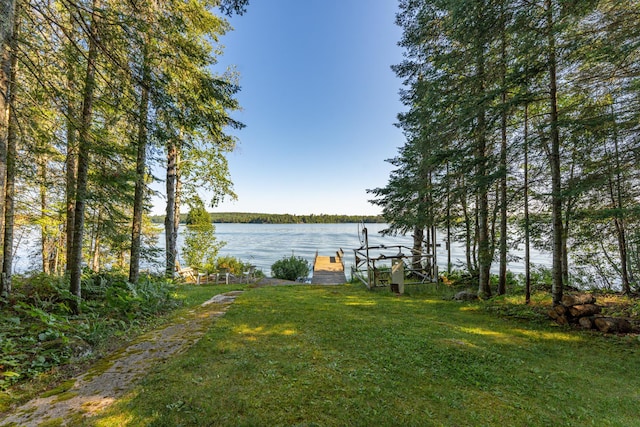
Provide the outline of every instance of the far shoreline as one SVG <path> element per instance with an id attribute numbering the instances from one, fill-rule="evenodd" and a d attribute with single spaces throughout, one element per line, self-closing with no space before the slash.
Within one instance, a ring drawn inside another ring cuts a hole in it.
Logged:
<path id="1" fill-rule="evenodd" d="M 210 212 L 211 222 L 216 223 L 260 224 L 308 224 L 353 223 L 385 223 L 384 218 L 380 215 L 354 215 L 332 214 L 311 214 L 307 215 L 285 214 L 254 213 L 238 212 Z M 164 223 L 165 215 L 154 215 L 150 217 L 152 222 L 158 224 Z M 180 214 L 180 223 L 185 224 L 187 213 Z"/>

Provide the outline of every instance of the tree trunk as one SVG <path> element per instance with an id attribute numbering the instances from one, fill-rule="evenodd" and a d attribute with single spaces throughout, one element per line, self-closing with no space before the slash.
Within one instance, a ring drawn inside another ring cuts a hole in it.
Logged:
<path id="1" fill-rule="evenodd" d="M 40 182 L 39 186 L 40 208 L 40 215 L 42 219 L 46 218 L 48 209 L 47 190 L 48 189 L 47 182 L 47 173 L 48 169 L 47 166 L 46 155 L 44 154 L 39 156 L 38 165 L 38 173 Z M 41 233 L 41 263 L 43 271 L 47 275 L 51 273 L 49 268 L 50 266 L 50 253 L 49 251 L 51 246 L 49 240 L 48 226 L 47 221 L 43 220 L 40 225 Z"/>
<path id="2" fill-rule="evenodd" d="M 467 271 L 472 272 L 476 269 L 472 261 L 472 242 L 471 221 L 469 213 L 465 194 L 460 196 L 461 205 L 463 212 L 465 227 L 465 256 L 467 267 Z"/>
<path id="3" fill-rule="evenodd" d="M 136 175 L 132 230 L 131 249 L 129 276 L 129 282 L 133 283 L 137 283 L 139 276 L 141 245 L 141 240 L 142 222 L 144 207 L 146 160 L 146 156 L 148 132 L 149 92 L 150 78 L 150 73 L 148 67 L 147 48 L 146 44 L 143 48 L 141 94 L 138 119 L 137 157 L 136 162 Z"/>
<path id="4" fill-rule="evenodd" d="M 91 140 L 90 130 L 92 121 L 95 86 L 95 79 L 97 52 L 97 10 L 99 6 L 99 0 L 93 0 L 89 33 L 87 63 L 84 88 L 81 120 L 79 129 L 77 182 L 75 192 L 74 228 L 73 233 L 73 245 L 71 253 L 70 288 L 70 292 L 78 299 L 72 302 L 72 311 L 77 314 L 80 310 L 79 303 L 81 296 L 82 256 L 82 249 L 84 229 L 84 221 L 85 205 L 87 197 L 87 187 L 90 158 Z"/>
<path id="5" fill-rule="evenodd" d="M 75 141 L 75 130 L 68 130 L 67 139 L 66 175 L 66 270 L 70 273 L 73 245 L 74 240 L 73 235 L 75 227 L 74 214 L 75 216 L 75 188 L 77 180 L 77 161 Z"/>
<path id="6" fill-rule="evenodd" d="M 628 257 L 626 236 L 625 215 L 622 192 L 622 182 L 623 178 L 620 159 L 619 146 L 617 130 L 617 123 L 614 122 L 614 134 L 615 178 L 615 185 L 612 181 L 610 173 L 610 195 L 612 204 L 616 213 L 614 219 L 614 224 L 617 236 L 620 262 L 620 268 L 623 292 L 627 294 L 631 293 L 631 289 L 630 282 L 628 264 Z"/>
<path id="7" fill-rule="evenodd" d="M 507 114 L 506 61 L 506 25 L 504 11 L 502 9 L 501 14 L 501 83 L 502 87 L 501 100 L 502 105 L 501 120 L 500 170 L 500 231 L 499 254 L 499 279 L 497 292 L 499 296 L 506 294 L 507 266 Z"/>
<path id="8" fill-rule="evenodd" d="M 477 193 L 473 195 L 475 200 L 473 212 L 473 221 L 474 232 L 472 242 L 472 249 L 471 253 L 472 257 L 473 267 L 472 271 L 477 273 L 479 264 L 478 259 L 479 225 L 479 220 L 478 216 L 479 208 L 478 210 L 479 203 L 479 199 Z"/>
<path id="9" fill-rule="evenodd" d="M 559 303 L 562 298 L 563 290 L 563 244 L 562 197 L 560 155 L 560 138 L 558 126 L 557 81 L 557 63 L 555 43 L 554 17 L 552 0 L 545 0 L 547 20 L 549 82 L 549 103 L 551 148 L 549 152 L 549 159 L 552 178 L 552 202 L 553 244 L 552 296 L 554 304 Z"/>
<path id="10" fill-rule="evenodd" d="M 569 272 L 568 239 L 574 205 L 578 197 L 569 195 L 561 199 L 566 202 L 563 214 L 564 219 L 562 231 L 562 269 L 563 287 L 569 285 Z M 567 178 L 567 182 L 573 182 L 575 175 L 575 163 L 572 159 L 569 176 Z M 572 158 L 575 152 L 572 154 Z"/>
<path id="11" fill-rule="evenodd" d="M 479 283 L 478 292 L 479 296 L 486 298 L 491 297 L 490 280 L 490 270 L 492 258 L 491 254 L 489 241 L 487 217 L 488 209 L 488 195 L 481 190 L 478 208 L 479 212 L 478 219 L 479 217 L 478 252 L 478 257 Z"/>
<path id="12" fill-rule="evenodd" d="M 126 251 L 119 251 L 118 258 L 117 256 L 118 262 L 118 266 L 123 270 L 125 269 L 126 263 Z"/>
<path id="13" fill-rule="evenodd" d="M 11 103 L 11 99 L 12 81 L 11 77 L 13 57 L 15 56 L 15 52 L 13 48 L 14 42 L 14 35 L 16 19 L 16 0 L 2 0 L 0 3 L 0 230 L 4 230 L 5 197 L 6 191 L 7 156 Z M 4 239 L 4 231 L 0 235 L 0 239 Z M 4 257 L 1 257 L 0 262 L 3 262 Z M 4 247 L 3 243 L 0 247 Z"/>
<path id="14" fill-rule="evenodd" d="M 7 173 L 5 203 L 5 223 L 3 244 L 2 283 L 0 290 L 4 290 L 5 294 L 10 294 L 12 287 L 13 254 L 14 232 L 15 206 L 15 182 L 16 170 L 15 166 L 17 147 L 17 136 L 15 120 L 10 116 L 9 124 L 7 158 Z"/>
<path id="15" fill-rule="evenodd" d="M 166 187 L 166 192 L 167 200 L 165 222 L 165 246 L 166 260 L 165 273 L 167 278 L 173 278 L 175 267 L 177 251 L 177 233 L 174 225 L 176 202 L 177 163 L 177 146 L 174 142 L 170 142 L 167 148 L 167 164 Z"/>
<path id="16" fill-rule="evenodd" d="M 67 44 L 67 55 L 66 59 L 67 63 L 66 89 L 67 93 L 66 98 L 66 158 L 65 162 L 66 174 L 66 270 L 70 274 L 72 256 L 75 207 L 75 190 L 77 179 L 77 141 L 76 137 L 77 131 L 75 102 L 76 82 L 72 44 L 75 43 L 75 40 Z M 69 19 L 70 37 L 74 37 L 74 18 L 70 14 Z"/>
<path id="17" fill-rule="evenodd" d="M 435 225 L 432 225 L 431 228 L 432 241 L 433 245 L 431 254 L 432 254 L 431 262 L 432 276 L 432 280 L 436 282 L 440 279 L 438 277 L 437 254 L 437 233 Z M 435 218 L 434 221 L 435 223 Z"/>
<path id="18" fill-rule="evenodd" d="M 447 273 L 450 274 L 452 270 L 451 251 L 451 191 L 449 183 L 449 163 L 447 160 L 446 167 L 446 173 L 447 185 L 446 192 L 447 192 L 446 201 L 447 205 L 446 210 L 446 225 L 447 241 L 446 245 L 447 253 Z"/>
<path id="19" fill-rule="evenodd" d="M 413 237 L 413 241 L 412 268 L 415 270 L 422 270 L 422 265 L 421 265 L 424 235 L 424 228 L 416 226 L 414 229 Z"/>
<path id="20" fill-rule="evenodd" d="M 564 220 L 562 230 L 562 279 L 563 287 L 569 285 L 569 256 L 568 241 L 572 209 L 571 203 L 567 203 L 567 207 L 564 213 Z"/>
<path id="21" fill-rule="evenodd" d="M 62 263 L 63 261 L 61 255 L 64 250 L 65 246 L 65 242 L 66 237 L 64 233 L 60 233 L 56 239 L 56 243 L 54 255 L 51 261 L 50 267 L 50 271 L 57 275 L 61 275 L 64 271 Z"/>
<path id="22" fill-rule="evenodd" d="M 2 273 L 0 284 L 0 294 L 7 295 L 11 293 L 12 289 L 13 247 L 15 204 L 14 205 L 15 187 L 15 181 L 16 169 L 15 165 L 17 149 L 17 124 L 12 109 L 15 103 L 16 93 L 17 57 L 15 54 L 17 47 L 18 19 L 14 19 L 13 33 L 9 44 L 11 52 L 10 65 L 9 84 L 7 92 L 8 96 L 7 102 L 9 110 L 7 118 L 7 140 L 6 163 L 5 204 L 5 209 L 4 216 L 5 220 L 4 227 Z"/>
<path id="23" fill-rule="evenodd" d="M 100 219 L 98 219 L 98 223 L 96 224 L 93 242 L 91 267 L 92 271 L 97 272 L 100 270 L 100 228 L 99 223 Z"/>
<path id="24" fill-rule="evenodd" d="M 173 233 L 175 237 L 176 246 L 175 251 L 176 260 L 178 256 L 177 247 L 177 242 L 179 230 L 180 218 L 181 199 L 182 193 L 181 189 L 182 187 L 181 172 L 180 168 L 181 154 L 179 146 L 176 153 L 176 178 L 175 182 L 176 186 L 174 201 Z"/>
<path id="25" fill-rule="evenodd" d="M 525 300 L 526 304 L 530 304 L 531 298 L 531 274 L 530 251 L 530 228 L 529 205 L 529 151 L 528 128 L 529 122 L 528 111 L 529 105 L 525 103 L 524 120 L 524 193 L 524 222 L 525 244 L 525 256 L 524 260 L 525 264 Z"/>
<path id="26" fill-rule="evenodd" d="M 485 48 L 483 24 L 484 20 L 482 5 L 478 2 L 476 6 L 478 31 L 476 33 L 475 57 L 476 63 L 476 98 L 478 96 L 477 117 L 475 161 L 477 165 L 476 170 L 476 183 L 478 202 L 477 208 L 478 222 L 478 255 L 479 273 L 478 296 L 486 298 L 491 297 L 490 280 L 490 270 L 492 259 L 489 237 L 489 204 L 488 200 L 489 184 L 487 157 L 487 144 L 486 113 L 483 98 L 485 90 Z"/>

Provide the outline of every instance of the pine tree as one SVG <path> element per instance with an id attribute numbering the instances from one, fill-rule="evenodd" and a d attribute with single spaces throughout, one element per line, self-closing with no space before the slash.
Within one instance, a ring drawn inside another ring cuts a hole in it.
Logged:
<path id="1" fill-rule="evenodd" d="M 0 192 L 0 199 L 4 196 L 4 230 L 0 227 L 3 236 L 0 240 L 3 245 L 2 273 L 0 277 L 0 294 L 10 294 L 12 289 L 13 234 L 14 228 L 15 202 L 15 190 L 17 145 L 17 124 L 14 110 L 17 87 L 16 83 L 17 75 L 17 41 L 19 22 L 16 16 L 15 4 L 7 6 L 14 11 L 0 11 L 7 13 L 7 23 L 1 25 L 14 25 L 8 38 L 3 37 L 6 41 L 6 46 L 0 49 L 2 61 L 0 76 L 0 81 L 4 78 L 2 76 L 5 71 L 4 56 L 9 55 L 9 69 L 8 84 L 5 89 L 1 89 L 4 83 L 0 83 L 0 96 L 6 104 L 6 113 L 4 121 L 6 125 L 6 154 L 1 152 L 5 149 L 5 143 L 3 142 L 2 119 L 0 121 L 0 162 L 5 159 L 6 176 L 4 186 L 5 192 Z M 0 215 L 2 215 L 2 208 L 0 203 Z M 14 22 L 10 23 L 12 14 Z M 0 101 L 0 107 L 4 103 Z"/>
<path id="2" fill-rule="evenodd" d="M 77 299 L 72 304 L 73 312 L 78 313 L 80 309 L 78 302 L 81 298 L 81 286 L 85 209 L 87 198 L 87 191 L 90 162 L 90 153 L 92 149 L 91 132 L 96 81 L 96 70 L 98 35 L 98 20 L 100 4 L 100 0 L 93 0 L 88 23 L 88 49 L 86 70 L 84 80 L 82 111 L 79 128 L 78 143 L 78 164 L 76 180 L 73 240 L 70 263 L 70 291 Z"/>
<path id="3" fill-rule="evenodd" d="M 16 0 L 3 0 L 0 4 L 0 230 L 4 230 L 5 195 L 6 191 L 7 162 L 8 142 L 10 130 L 12 95 L 12 87 L 14 87 L 12 79 L 12 70 L 15 69 L 15 63 L 16 47 L 14 39 L 14 35 L 16 23 Z M 0 291 L 7 294 L 10 290 L 10 286 L 4 279 L 0 281 Z M 4 232 L 0 234 L 0 240 L 4 240 Z"/>

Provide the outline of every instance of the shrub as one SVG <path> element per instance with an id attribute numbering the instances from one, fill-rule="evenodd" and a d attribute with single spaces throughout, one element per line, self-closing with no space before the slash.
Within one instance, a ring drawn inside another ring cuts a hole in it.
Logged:
<path id="1" fill-rule="evenodd" d="M 301 257 L 296 257 L 292 255 L 291 257 L 285 257 L 282 259 L 275 262 L 271 267 L 273 277 L 280 279 L 296 281 L 299 278 L 308 276 L 310 269 L 309 262 Z"/>
<path id="2" fill-rule="evenodd" d="M 216 270 L 219 271 L 222 269 L 227 269 L 231 274 L 236 275 L 240 275 L 244 271 L 248 264 L 243 263 L 240 259 L 230 256 L 223 256 L 216 259 Z"/>
<path id="3" fill-rule="evenodd" d="M 534 265 L 531 272 L 531 285 L 533 290 L 539 290 L 546 291 L 550 292 L 552 288 L 552 269 L 542 266 L 536 266 Z"/>
<path id="4" fill-rule="evenodd" d="M 459 270 L 455 269 L 450 273 L 443 273 L 443 279 L 444 283 L 457 289 L 464 289 L 469 288 L 473 289 L 478 287 L 478 274 L 474 272 L 473 275 L 465 270 Z"/>
<path id="5" fill-rule="evenodd" d="M 182 249 L 182 255 L 187 265 L 201 272 L 213 272 L 215 268 L 214 266 L 216 257 L 220 248 L 226 243 L 217 241 L 215 235 L 215 230 L 212 225 L 208 230 L 202 227 L 188 226 L 184 240 L 184 245 Z"/>

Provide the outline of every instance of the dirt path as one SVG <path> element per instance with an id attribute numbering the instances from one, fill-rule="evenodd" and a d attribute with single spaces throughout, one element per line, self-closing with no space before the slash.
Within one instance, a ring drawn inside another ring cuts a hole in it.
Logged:
<path id="1" fill-rule="evenodd" d="M 233 291 L 215 296 L 200 306 L 193 309 L 184 316 L 171 324 L 144 334 L 134 343 L 97 363 L 91 370 L 68 383 L 66 390 L 62 389 L 55 395 L 35 399 L 21 406 L 5 419 L 0 421 L 0 426 L 37 426 L 44 422 L 54 423 L 63 426 L 76 424 L 80 417 L 93 415 L 112 404 L 148 372 L 151 366 L 161 363 L 173 355 L 186 349 L 197 342 L 206 332 L 215 318 L 222 316 L 229 306 L 242 291 Z"/>

